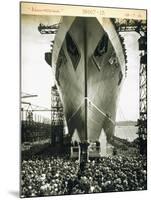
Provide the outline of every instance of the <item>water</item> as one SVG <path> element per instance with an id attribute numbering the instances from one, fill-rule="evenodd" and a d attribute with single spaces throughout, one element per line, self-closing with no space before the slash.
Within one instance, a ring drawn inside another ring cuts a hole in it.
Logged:
<path id="1" fill-rule="evenodd" d="M 137 127 L 133 125 L 126 125 L 128 126 L 121 125 L 123 126 L 119 125 L 115 127 L 115 136 L 120 137 L 118 138 L 126 139 L 131 142 L 132 141 L 137 138 L 137 134 L 136 134 L 138 130 L 138 127 Z M 77 130 L 76 130 L 73 135 L 72 140 L 75 141 L 75 140 L 79 142 L 80 140 L 78 135 Z"/>
<path id="2" fill-rule="evenodd" d="M 138 127 L 132 126 L 132 125 L 130 126 L 116 126 L 115 129 L 115 136 L 116 136 L 123 139 L 127 139 L 128 141 L 132 141 L 137 138 L 138 135 L 136 134 L 138 131 Z"/>

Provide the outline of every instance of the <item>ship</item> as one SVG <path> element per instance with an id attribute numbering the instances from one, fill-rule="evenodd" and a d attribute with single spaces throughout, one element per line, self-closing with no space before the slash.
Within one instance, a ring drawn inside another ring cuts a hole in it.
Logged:
<path id="1" fill-rule="evenodd" d="M 112 20 L 108 18 L 94 17 L 75 17 L 67 16 L 62 18 L 62 19 L 56 34 L 51 55 L 51 60 L 48 53 L 45 54 L 46 60 L 52 67 L 56 82 L 64 108 L 65 117 L 71 138 L 75 131 L 78 133 L 81 143 L 88 143 L 98 141 L 102 132 L 104 130 L 108 143 L 114 134 L 116 114 L 119 96 L 123 81 L 125 77 L 125 55 L 120 36 L 117 32 L 114 24 Z"/>

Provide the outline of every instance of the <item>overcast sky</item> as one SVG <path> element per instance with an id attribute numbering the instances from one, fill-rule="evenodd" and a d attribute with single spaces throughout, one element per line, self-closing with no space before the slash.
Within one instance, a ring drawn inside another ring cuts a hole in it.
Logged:
<path id="1" fill-rule="evenodd" d="M 54 83 L 54 79 L 52 73 L 51 67 L 45 62 L 44 57 L 44 53 L 50 51 L 50 42 L 55 37 L 52 35 L 41 35 L 38 30 L 39 23 L 44 23 L 45 25 L 49 25 L 57 23 L 61 17 L 43 16 L 35 16 L 23 15 L 21 23 L 22 23 L 21 30 L 21 47 L 22 52 L 21 57 L 21 90 L 26 93 L 39 95 L 38 97 L 25 99 L 24 100 L 33 104 L 46 107 L 51 109 L 51 87 Z M 137 33 L 132 32 L 130 33 L 122 33 L 125 39 L 125 43 L 127 51 L 128 59 L 128 74 L 125 80 L 121 91 L 117 113 L 117 121 L 130 120 L 137 120 L 139 116 L 139 58 L 138 43 L 137 41 L 139 37 Z M 36 113 L 42 115 L 46 117 L 50 117 L 50 114 L 46 112 Z"/>

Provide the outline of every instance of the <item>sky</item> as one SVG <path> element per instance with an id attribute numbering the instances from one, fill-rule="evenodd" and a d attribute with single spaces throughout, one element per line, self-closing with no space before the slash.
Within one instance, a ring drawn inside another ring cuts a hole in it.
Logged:
<path id="1" fill-rule="evenodd" d="M 43 23 L 46 25 L 53 24 L 57 23 L 60 18 L 58 17 L 53 18 L 42 16 L 35 16 L 23 15 L 21 19 L 22 26 L 21 27 L 21 52 L 22 50 L 21 57 L 21 91 L 25 93 L 38 95 L 38 97 L 22 99 L 22 101 L 30 102 L 35 105 L 37 105 L 51 109 L 51 87 L 54 83 L 54 79 L 52 73 L 51 67 L 45 62 L 44 56 L 45 52 L 49 52 L 50 50 L 50 41 L 54 39 L 54 35 L 41 35 L 38 30 L 38 27 L 39 23 Z M 48 112 L 36 112 L 36 115 L 41 115 L 45 117 L 50 118 L 50 113 Z M 22 105 L 26 110 L 27 106 L 28 105 Z"/>
<path id="2" fill-rule="evenodd" d="M 38 16 L 22 15 L 21 22 L 21 92 L 38 95 L 38 97 L 22 99 L 22 101 L 30 102 L 35 105 L 37 105 L 51 109 L 51 87 L 54 83 L 54 79 L 51 68 L 45 61 L 44 57 L 44 53 L 50 51 L 50 41 L 54 39 L 54 35 L 47 35 L 39 33 L 38 28 L 39 23 L 44 23 L 45 25 L 49 25 L 57 23 L 60 19 L 60 17 L 44 16 Z M 136 121 L 139 116 L 139 60 L 138 41 L 139 35 L 134 32 L 125 33 L 120 33 L 124 38 L 125 43 L 127 51 L 128 61 L 128 71 L 126 79 L 124 81 L 121 91 L 118 105 L 116 121 L 122 121 L 131 120 Z M 51 116 L 49 112 L 36 112 L 36 114 L 49 118 Z M 27 108 L 27 105 L 22 105 L 26 108 Z"/>
<path id="3" fill-rule="evenodd" d="M 127 64 L 128 68 L 127 75 L 126 79 L 124 80 L 123 87 L 122 87 L 119 99 L 119 103 L 117 113 L 117 121 L 119 121 L 122 117 L 122 120 L 134 120 L 136 121 L 139 117 L 139 74 L 140 60 L 139 55 L 140 53 L 138 49 L 138 40 L 139 36 L 138 33 L 132 32 L 127 32 L 129 33 L 124 33 L 120 34 L 124 37 L 124 41 L 127 51 L 128 62 Z"/>

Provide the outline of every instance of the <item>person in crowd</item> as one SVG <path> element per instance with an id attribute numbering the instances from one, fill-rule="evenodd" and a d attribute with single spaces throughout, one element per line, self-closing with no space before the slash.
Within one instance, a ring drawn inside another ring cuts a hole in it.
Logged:
<path id="1" fill-rule="evenodd" d="M 71 160 L 64 157 L 42 156 L 44 157 L 36 156 L 27 160 L 23 160 L 21 166 L 21 196 L 24 197 L 45 196 L 50 195 L 77 194 L 93 193 L 108 192 L 112 192 L 142 190 L 147 190 L 147 165 L 146 158 L 139 156 L 126 156 L 116 155 L 111 157 L 102 157 L 98 159 L 89 160 L 85 165 L 83 171 L 79 170 L 79 165 L 78 161 Z"/>

